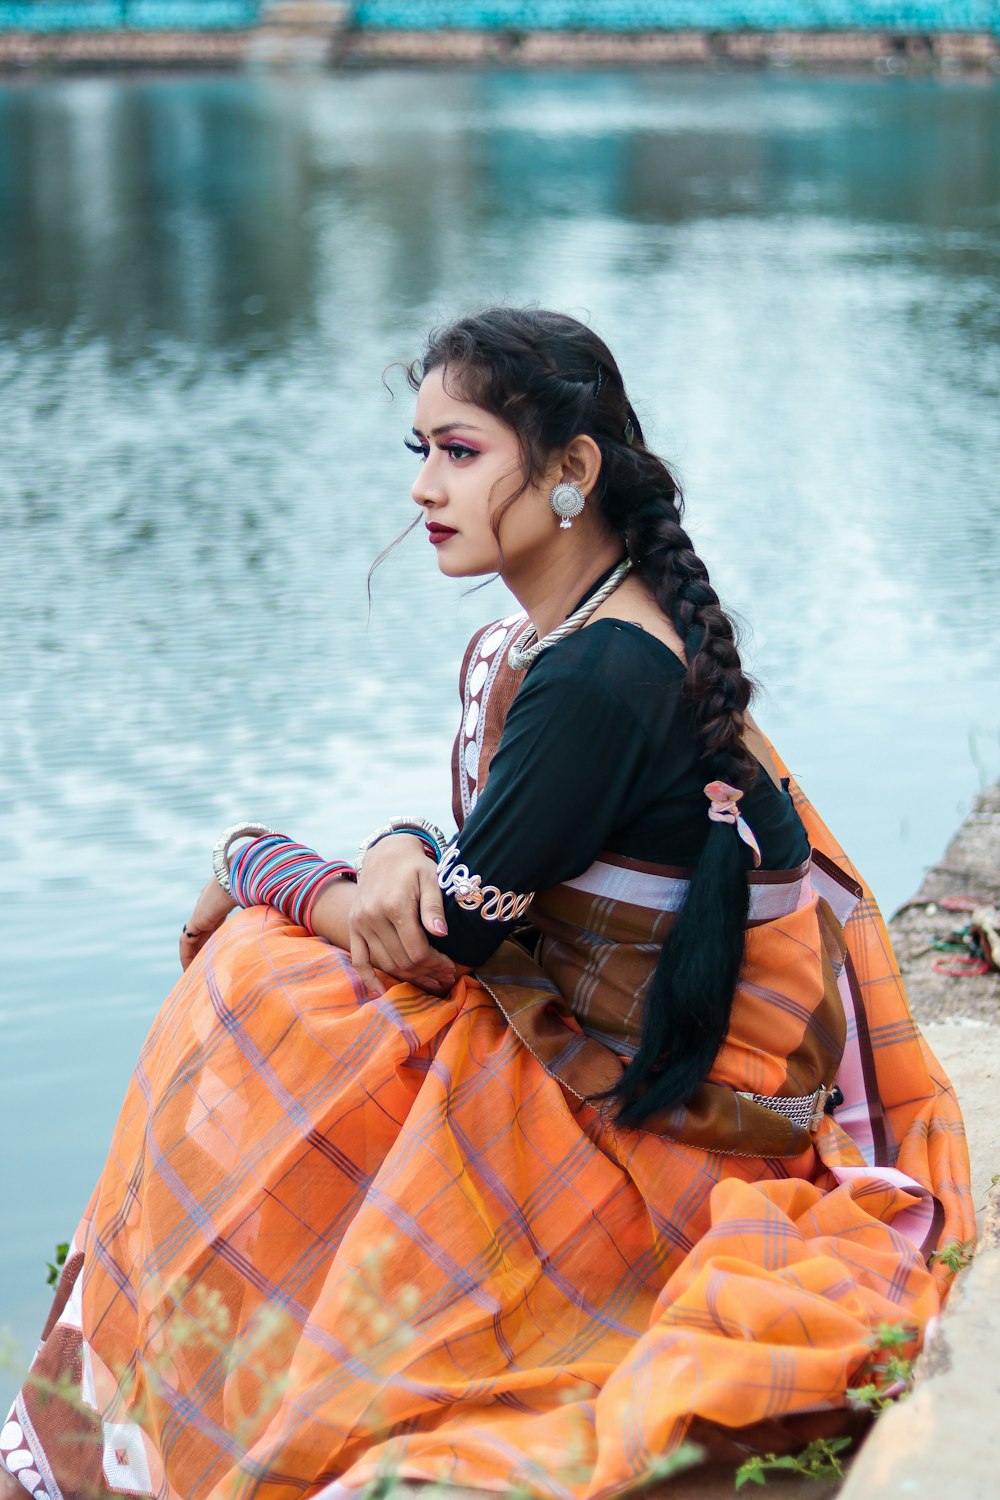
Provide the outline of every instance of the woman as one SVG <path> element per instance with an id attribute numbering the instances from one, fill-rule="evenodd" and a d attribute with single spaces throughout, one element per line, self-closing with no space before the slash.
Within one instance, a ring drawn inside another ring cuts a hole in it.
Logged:
<path id="1" fill-rule="evenodd" d="M 386 1475 L 558 1497 L 608 1494 L 652 1480 L 691 1435 L 712 1455 L 795 1444 L 848 1418 L 848 1388 L 870 1379 L 886 1324 L 911 1354 L 940 1304 L 948 1269 L 931 1252 L 973 1234 L 963 1133 L 951 1089 L 912 1024 L 879 917 L 848 862 L 754 727 L 734 631 L 680 522 L 681 498 L 668 468 L 648 450 L 612 354 L 590 329 L 555 313 L 495 308 L 435 334 L 415 371 L 416 500 L 443 573 L 467 578 L 499 571 L 521 611 L 478 632 L 466 653 L 455 767 L 455 840 L 418 819 L 394 819 L 368 841 L 360 876 L 254 824 L 227 831 L 180 945 L 186 972 L 152 1028 L 124 1106 L 107 1165 L 73 1244 L 33 1372 L 0 1439 L 4 1463 L 34 1495 L 344 1496 Z"/>

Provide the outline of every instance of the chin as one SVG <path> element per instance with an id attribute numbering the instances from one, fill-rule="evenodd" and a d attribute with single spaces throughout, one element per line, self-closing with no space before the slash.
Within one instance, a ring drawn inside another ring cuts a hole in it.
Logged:
<path id="1" fill-rule="evenodd" d="M 494 558 L 489 561 L 457 555 L 453 557 L 445 556 L 443 548 L 438 550 L 437 563 L 439 571 L 442 575 L 455 578 L 488 576 L 497 572 L 499 567 L 499 558 Z"/>

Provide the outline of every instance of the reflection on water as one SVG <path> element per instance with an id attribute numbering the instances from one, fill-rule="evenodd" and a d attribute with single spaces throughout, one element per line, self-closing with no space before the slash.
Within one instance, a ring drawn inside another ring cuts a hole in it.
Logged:
<path id="1" fill-rule="evenodd" d="M 364 576 L 371 557 L 408 521 L 407 397 L 391 406 L 378 378 L 389 361 L 414 354 L 426 323 L 493 296 L 538 300 L 591 316 L 619 352 L 645 424 L 686 477 L 692 525 L 725 595 L 751 622 L 750 656 L 764 688 L 759 714 L 890 907 L 912 891 L 984 774 L 1000 771 L 996 654 L 1000 443 L 996 426 L 1000 103 L 996 87 L 681 74 L 383 74 L 301 81 L 244 77 L 56 82 L 0 87 L 0 668 L 5 688 L 0 760 L 0 875 L 6 919 L 0 980 L 7 1128 L 0 1313 L 28 1343 L 45 1305 L 43 1260 L 73 1222 L 97 1168 L 137 1044 L 175 970 L 174 941 L 219 826 L 255 814 L 341 853 L 387 813 L 410 807 L 447 820 L 447 760 L 461 647 L 474 624 L 509 607 L 497 584 L 476 595 L 441 580 L 419 534 L 406 541 L 375 578 L 368 626 Z"/>

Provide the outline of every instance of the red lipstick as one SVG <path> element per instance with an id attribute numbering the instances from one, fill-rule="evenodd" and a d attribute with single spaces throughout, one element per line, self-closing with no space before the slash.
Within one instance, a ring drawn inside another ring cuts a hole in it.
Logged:
<path id="1" fill-rule="evenodd" d="M 429 541 L 435 545 L 440 544 L 457 533 L 454 529 L 435 523 L 427 523 L 426 526 Z"/>

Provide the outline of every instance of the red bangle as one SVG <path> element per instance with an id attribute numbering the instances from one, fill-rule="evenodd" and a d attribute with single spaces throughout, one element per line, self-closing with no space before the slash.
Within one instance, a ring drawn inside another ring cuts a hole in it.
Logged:
<path id="1" fill-rule="evenodd" d="M 309 896 L 307 904 L 301 918 L 301 924 L 311 936 L 316 936 L 312 924 L 312 913 L 315 903 L 319 896 L 334 880 L 347 879 L 353 882 L 357 882 L 357 873 L 354 868 L 345 862 L 336 862 L 328 865 L 326 877 L 318 881 Z"/>

